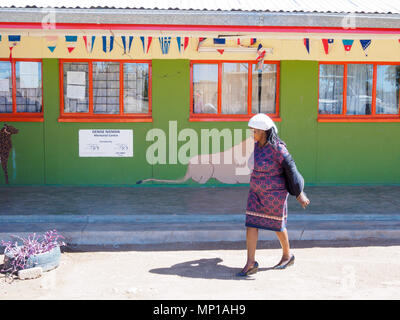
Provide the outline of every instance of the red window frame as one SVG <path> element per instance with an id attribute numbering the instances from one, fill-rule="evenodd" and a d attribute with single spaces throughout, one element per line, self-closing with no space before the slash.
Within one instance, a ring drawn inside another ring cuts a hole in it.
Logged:
<path id="1" fill-rule="evenodd" d="M 254 60 L 192 60 L 190 63 L 190 114 L 189 121 L 248 121 L 251 117 L 255 115 L 252 111 L 252 73 L 250 71 L 256 63 Z M 222 67 L 223 63 L 249 63 L 248 82 L 247 109 L 247 114 L 222 114 L 221 111 Z M 218 64 L 218 114 L 206 113 L 194 113 L 193 86 L 193 64 Z M 276 96 L 275 113 L 271 114 L 267 114 L 276 122 L 280 122 L 282 120 L 279 116 L 279 101 L 280 69 L 280 61 L 265 61 L 264 64 L 275 64 L 277 73 L 276 82 Z"/>
<path id="2" fill-rule="evenodd" d="M 0 113 L 0 121 L 23 122 L 43 122 L 43 112 L 44 108 L 43 99 L 43 64 L 42 59 L 32 59 L 18 58 L 8 59 L 0 58 L 0 62 L 1 61 L 11 62 L 12 89 L 12 98 L 13 104 L 11 113 Z M 16 91 L 17 90 L 16 85 L 16 62 L 41 62 L 41 79 L 42 101 L 42 108 L 40 113 L 28 112 L 17 112 Z"/>
<path id="3" fill-rule="evenodd" d="M 376 94 L 377 72 L 377 65 L 400 65 L 400 62 L 362 62 L 358 61 L 354 62 L 346 62 L 340 61 L 338 62 L 319 62 L 318 69 L 318 91 L 317 110 L 318 114 L 317 121 L 320 122 L 400 122 L 400 89 L 399 92 L 399 110 L 398 114 L 376 114 Z M 371 115 L 346 115 L 347 107 L 347 66 L 350 64 L 369 64 L 373 65 L 373 75 L 372 98 Z M 343 80 L 343 103 L 342 114 L 319 114 L 319 83 L 320 65 L 326 65 L 324 64 L 339 65 L 344 65 Z"/>
<path id="4" fill-rule="evenodd" d="M 148 60 L 121 60 L 99 59 L 59 59 L 59 74 L 60 96 L 60 116 L 58 119 L 59 122 L 152 122 L 152 63 Z M 93 62 L 119 62 L 119 80 L 120 84 L 119 91 L 119 114 L 98 114 L 93 112 Z M 148 97 L 149 101 L 149 108 L 148 113 L 129 113 L 124 114 L 124 102 L 123 89 L 124 81 L 123 64 L 126 63 L 147 63 L 149 66 Z M 63 63 L 74 63 L 88 63 L 89 105 L 89 111 L 86 113 L 68 113 L 64 112 L 64 76 Z"/>

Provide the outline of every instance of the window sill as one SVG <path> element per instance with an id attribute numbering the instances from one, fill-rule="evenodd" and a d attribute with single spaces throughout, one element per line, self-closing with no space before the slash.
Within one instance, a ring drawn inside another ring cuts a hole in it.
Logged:
<path id="1" fill-rule="evenodd" d="M 147 115 L 125 116 L 109 116 L 111 115 L 103 116 L 65 116 L 65 115 L 58 118 L 58 122 L 76 122 L 89 123 L 93 122 L 116 123 L 139 122 L 151 122 L 153 121 L 152 116 Z"/>
<path id="2" fill-rule="evenodd" d="M 221 116 L 211 115 L 195 115 L 191 114 L 189 118 L 190 123 L 191 122 L 216 122 L 220 121 L 227 122 L 246 122 L 250 120 L 250 118 L 254 116 L 256 114 L 248 115 L 225 115 Z M 270 118 L 275 122 L 281 122 L 281 118 L 279 116 L 273 115 L 269 115 Z"/>
<path id="3" fill-rule="evenodd" d="M 381 116 L 340 116 L 342 117 L 336 116 L 323 117 L 319 116 L 317 119 L 317 122 L 344 122 L 342 123 L 349 122 L 400 122 L 400 116 L 386 115 Z"/>
<path id="4" fill-rule="evenodd" d="M 0 114 L 0 121 L 5 122 L 5 121 L 12 122 L 43 122 L 44 120 L 42 112 L 41 114 L 17 114 L 19 115 L 13 114 Z"/>

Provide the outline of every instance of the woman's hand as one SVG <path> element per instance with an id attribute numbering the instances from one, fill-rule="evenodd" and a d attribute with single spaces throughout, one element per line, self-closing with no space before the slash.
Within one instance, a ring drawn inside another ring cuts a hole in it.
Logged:
<path id="1" fill-rule="evenodd" d="M 304 210 L 307 207 L 310 202 L 310 200 L 309 200 L 304 192 L 300 192 L 302 193 L 296 198 L 299 202 L 303 208 Z"/>

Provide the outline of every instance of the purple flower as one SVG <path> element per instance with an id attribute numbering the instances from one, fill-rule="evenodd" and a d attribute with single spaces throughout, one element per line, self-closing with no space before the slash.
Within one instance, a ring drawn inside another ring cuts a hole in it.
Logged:
<path id="1" fill-rule="evenodd" d="M 35 255 L 47 252 L 58 246 L 66 246 L 65 242 L 58 240 L 60 239 L 64 239 L 64 237 L 58 234 L 55 229 L 46 232 L 43 236 L 36 237 L 36 233 L 31 234 L 26 239 L 21 237 L 13 236 L 20 241 L 23 245 L 19 245 L 17 241 L 13 243 L 10 241 L 6 242 L 1 240 L 1 244 L 5 247 L 4 253 L 9 253 L 12 257 L 10 264 L 10 268 L 6 270 L 3 268 L 0 272 L 8 272 L 12 274 L 16 273 L 17 271 L 25 268 L 27 260 L 31 257 Z"/>

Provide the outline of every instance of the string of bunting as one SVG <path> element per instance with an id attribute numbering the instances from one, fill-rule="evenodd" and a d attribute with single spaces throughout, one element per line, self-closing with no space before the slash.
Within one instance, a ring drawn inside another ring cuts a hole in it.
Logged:
<path id="1" fill-rule="evenodd" d="M 257 56 L 256 61 L 262 61 L 267 53 L 260 43 L 258 43 L 257 38 L 251 38 L 245 39 L 237 38 L 236 43 L 238 48 L 254 48 L 254 52 L 257 52 Z M 212 38 L 212 42 L 216 51 L 222 54 L 233 47 L 226 47 L 227 42 L 225 38 Z M 114 36 L 102 36 L 102 52 L 109 53 L 113 51 L 115 41 Z M 55 52 L 59 38 L 56 34 L 44 36 L 46 46 L 51 53 Z M 69 54 L 76 48 L 79 36 L 74 35 L 65 35 L 65 43 Z M 92 35 L 88 36 L 86 35 L 82 37 L 86 51 L 89 55 L 93 52 L 96 36 Z M 125 35 L 120 37 L 123 45 L 124 54 L 130 53 L 135 36 Z M 168 54 L 171 46 L 172 37 L 159 37 L 160 47 L 162 54 Z M 8 45 L 10 52 L 10 59 L 12 59 L 12 49 L 21 43 L 21 35 L 8 35 Z M 178 50 L 181 53 L 185 52 L 188 47 L 190 38 L 178 36 L 176 39 Z M 153 37 L 149 36 L 140 36 L 139 38 L 142 44 L 143 53 L 148 54 L 152 43 Z M 323 49 L 326 55 L 330 54 L 335 44 L 335 40 L 330 38 L 321 39 Z M 342 39 L 343 49 L 347 54 L 353 49 L 355 39 Z M 362 49 L 366 56 L 368 56 L 368 51 L 372 43 L 372 39 L 361 39 L 359 41 Z M 311 45 L 310 38 L 303 38 L 303 44 L 308 54 L 311 54 Z M 199 49 L 208 38 L 204 37 L 198 37 L 196 51 L 199 52 Z M 0 43 L 3 37 L 0 34 Z M 396 40 L 400 43 L 400 39 Z M 255 49 L 257 45 L 257 51 Z"/>

